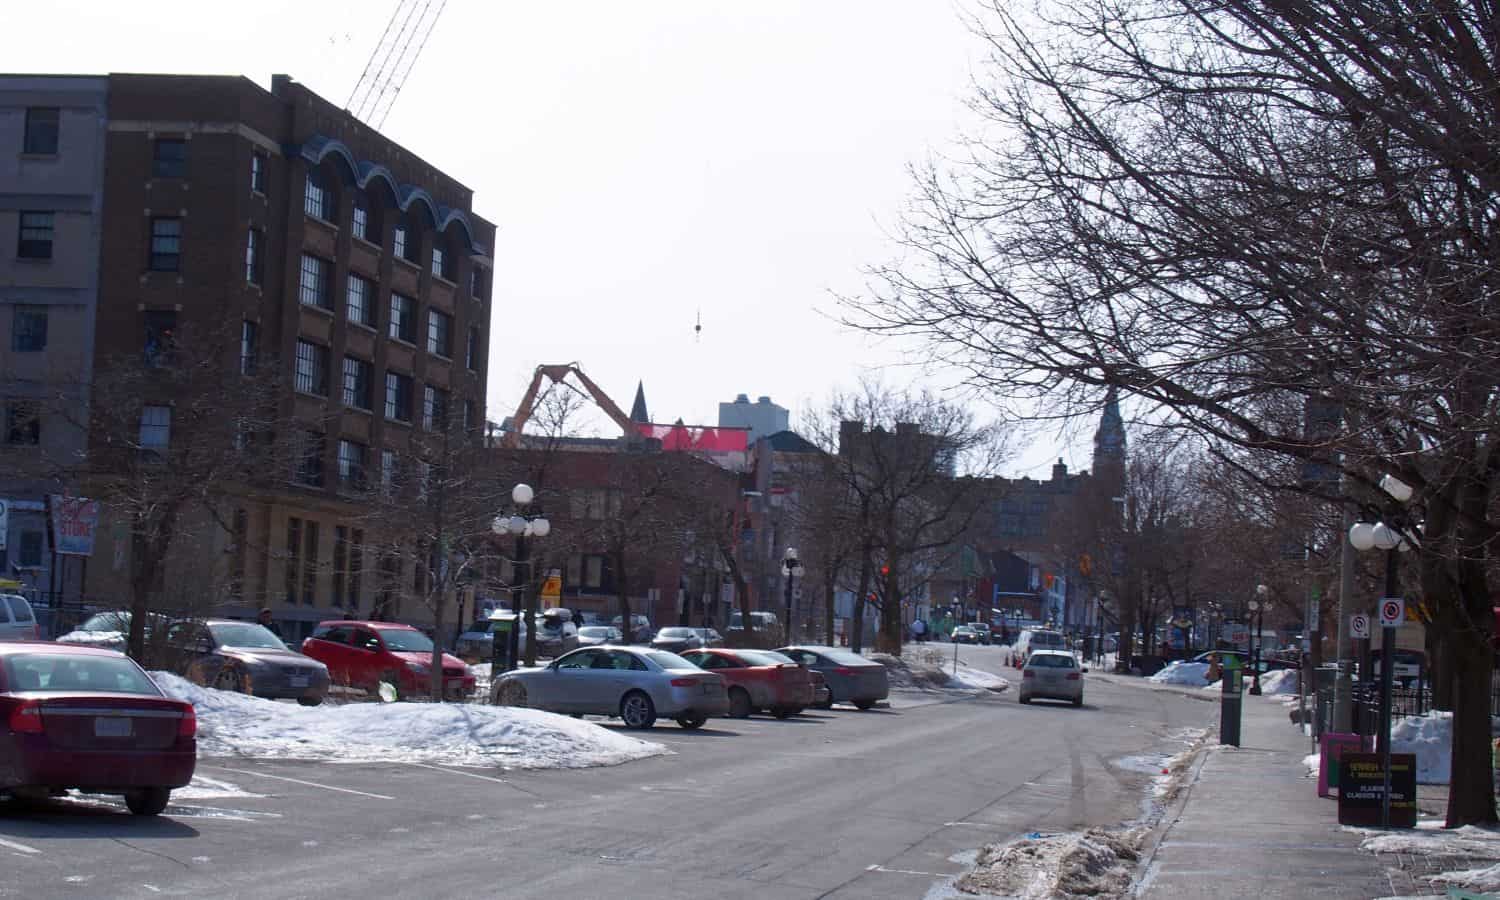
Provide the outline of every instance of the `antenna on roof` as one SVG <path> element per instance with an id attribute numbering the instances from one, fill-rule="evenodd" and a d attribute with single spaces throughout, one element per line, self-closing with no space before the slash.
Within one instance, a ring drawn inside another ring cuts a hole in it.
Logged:
<path id="1" fill-rule="evenodd" d="M 701 338 L 702 325 L 701 322 L 701 308 L 697 311 L 696 322 L 694 327 L 695 335 L 695 343 L 699 342 Z"/>

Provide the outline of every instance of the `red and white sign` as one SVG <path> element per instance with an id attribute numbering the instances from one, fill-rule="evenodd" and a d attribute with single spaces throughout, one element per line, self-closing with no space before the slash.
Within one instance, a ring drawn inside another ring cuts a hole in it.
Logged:
<path id="1" fill-rule="evenodd" d="M 1380 622 L 1383 627 L 1395 627 L 1400 625 L 1404 619 L 1405 606 L 1403 598 L 1383 598 L 1380 602 Z"/>
<path id="2" fill-rule="evenodd" d="M 54 552 L 61 555 L 91 556 L 100 513 L 100 502 L 83 498 L 51 494 L 51 518 Z"/>
<path id="3" fill-rule="evenodd" d="M 1355 614 L 1350 617 L 1350 634 L 1352 639 L 1368 639 L 1370 635 L 1370 623 L 1369 616 L 1365 614 Z"/>

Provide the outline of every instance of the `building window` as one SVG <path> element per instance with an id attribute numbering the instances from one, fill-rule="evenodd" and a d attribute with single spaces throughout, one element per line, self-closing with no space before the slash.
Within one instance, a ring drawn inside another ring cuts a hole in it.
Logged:
<path id="1" fill-rule="evenodd" d="M 437 241 L 433 247 L 431 263 L 431 271 L 433 275 L 450 282 L 454 281 L 454 258 L 442 241 Z"/>
<path id="2" fill-rule="evenodd" d="M 348 528 L 344 526 L 335 526 L 332 563 L 332 602 L 336 608 L 343 604 L 345 571 L 347 563 Z"/>
<path id="3" fill-rule="evenodd" d="M 40 443 L 40 405 L 37 401 L 21 400 L 11 400 L 5 406 L 5 443 L 12 445 L 35 446 Z"/>
<path id="4" fill-rule="evenodd" d="M 410 423 L 412 419 L 412 399 L 413 381 L 411 376 L 393 372 L 386 372 L 385 418 L 400 422 Z"/>
<path id="5" fill-rule="evenodd" d="M 143 362 L 148 367 L 157 368 L 172 365 L 175 359 L 175 332 L 177 321 L 177 314 L 175 310 L 146 310 L 143 314 L 144 335 L 143 348 Z"/>
<path id="6" fill-rule="evenodd" d="M 375 287 L 373 281 L 351 273 L 348 277 L 346 293 L 347 316 L 350 322 L 374 328 L 375 321 L 374 298 Z"/>
<path id="7" fill-rule="evenodd" d="M 267 158 L 265 154 L 260 152 L 253 152 L 251 164 L 250 185 L 252 192 L 265 194 L 265 173 Z"/>
<path id="8" fill-rule="evenodd" d="M 417 461 L 417 474 L 416 495 L 417 499 L 424 500 L 428 497 L 432 485 L 434 466 L 424 461 Z"/>
<path id="9" fill-rule="evenodd" d="M 175 217 L 156 217 L 151 220 L 151 234 L 149 268 L 153 271 L 179 271 L 182 233 L 180 219 Z"/>
<path id="10" fill-rule="evenodd" d="M 365 445 L 346 439 L 340 439 L 338 443 L 338 474 L 340 487 L 346 490 L 360 491 L 365 490 L 368 449 Z"/>
<path id="11" fill-rule="evenodd" d="M 416 301 L 412 298 L 393 292 L 391 298 L 388 336 L 415 345 L 417 333 L 416 310 Z"/>
<path id="12" fill-rule="evenodd" d="M 157 139 L 154 144 L 153 177 L 181 178 L 186 176 L 186 152 L 187 142 L 179 137 L 170 139 Z"/>
<path id="13" fill-rule="evenodd" d="M 483 300 L 485 296 L 485 272 L 480 266 L 476 265 L 471 269 L 470 290 L 471 296 L 478 300 Z"/>
<path id="14" fill-rule="evenodd" d="M 240 353 L 240 370 L 242 375 L 255 375 L 258 368 L 258 323 L 245 319 L 242 323 L 242 329 Z"/>
<path id="15" fill-rule="evenodd" d="M 345 406 L 368 411 L 372 409 L 373 367 L 371 363 L 354 357 L 346 356 L 343 362 L 343 402 Z"/>
<path id="16" fill-rule="evenodd" d="M 447 391 L 427 384 L 424 388 L 423 409 L 423 429 L 430 431 L 438 431 L 446 429 L 449 397 Z"/>
<path id="17" fill-rule="evenodd" d="M 245 276 L 248 283 L 258 285 L 262 283 L 262 262 L 263 234 L 261 230 L 252 227 L 248 229 L 247 236 L 245 264 Z"/>
<path id="18" fill-rule="evenodd" d="M 290 604 L 296 604 L 300 583 L 300 567 L 302 520 L 295 517 L 288 517 L 286 548 L 287 556 L 285 575 L 286 600 Z"/>
<path id="19" fill-rule="evenodd" d="M 427 346 L 428 352 L 445 358 L 450 358 L 452 354 L 452 316 L 430 307 L 428 313 Z"/>
<path id="20" fill-rule="evenodd" d="M 139 430 L 139 449 L 151 453 L 161 453 L 169 448 L 171 425 L 171 407 L 163 405 L 145 405 L 141 410 Z"/>
<path id="21" fill-rule="evenodd" d="M 295 387 L 299 392 L 326 397 L 328 389 L 328 347 L 299 339 L 296 346 Z"/>
<path id="22" fill-rule="evenodd" d="M 23 153 L 37 155 L 57 155 L 59 146 L 59 109 L 55 107 L 28 107 L 25 112 Z"/>
<path id="23" fill-rule="evenodd" d="M 323 175 L 317 169 L 310 169 L 307 174 L 305 182 L 304 199 L 304 212 L 310 216 L 325 221 L 329 220 L 330 193 L 325 186 Z"/>
<path id="24" fill-rule="evenodd" d="M 410 260 L 415 251 L 409 248 L 409 238 L 406 222 L 400 222 L 393 228 L 393 252 L 398 258 Z"/>
<path id="25" fill-rule="evenodd" d="M 54 227 L 54 213 L 50 211 L 22 211 L 19 215 L 19 237 L 17 251 L 18 258 L 27 259 L 51 259 L 53 251 Z"/>
<path id="26" fill-rule="evenodd" d="M 293 477 L 295 483 L 311 487 L 321 487 L 323 483 L 323 469 L 324 437 L 321 433 L 306 431 L 299 434 L 298 449 Z"/>
<path id="27" fill-rule="evenodd" d="M 471 371 L 477 371 L 480 354 L 480 329 L 476 327 L 471 327 L 468 332 L 468 338 L 466 346 L 466 355 L 465 360 L 466 368 Z"/>
<path id="28" fill-rule="evenodd" d="M 46 349 L 48 334 L 48 308 L 42 305 L 18 305 L 13 308 L 12 327 L 12 351 L 17 352 L 40 352 Z"/>
<path id="29" fill-rule="evenodd" d="M 371 221 L 368 196 L 363 193 L 356 193 L 353 203 L 351 225 L 353 236 L 362 240 L 369 241 L 371 232 Z"/>
<path id="30" fill-rule="evenodd" d="M 332 304 L 329 289 L 329 276 L 333 267 L 330 262 L 309 254 L 302 254 L 300 267 L 299 296 L 301 304 L 331 310 Z"/>
<path id="31" fill-rule="evenodd" d="M 399 490 L 400 476 L 400 462 L 398 454 L 394 450 L 382 449 L 380 459 L 381 465 L 380 476 L 381 492 L 388 497 L 392 496 Z"/>

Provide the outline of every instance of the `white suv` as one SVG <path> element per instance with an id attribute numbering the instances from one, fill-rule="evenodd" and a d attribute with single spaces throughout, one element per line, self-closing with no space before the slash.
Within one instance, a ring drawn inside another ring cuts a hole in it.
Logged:
<path id="1" fill-rule="evenodd" d="M 14 594 L 0 594 L 0 640 L 41 640 L 41 629 L 28 602 L 24 597 Z"/>
<path id="2" fill-rule="evenodd" d="M 1059 632 L 1044 630 L 1029 630 L 1023 630 L 1012 651 L 1023 661 L 1027 659 L 1032 652 L 1041 650 L 1066 652 L 1070 650 L 1066 637 Z"/>

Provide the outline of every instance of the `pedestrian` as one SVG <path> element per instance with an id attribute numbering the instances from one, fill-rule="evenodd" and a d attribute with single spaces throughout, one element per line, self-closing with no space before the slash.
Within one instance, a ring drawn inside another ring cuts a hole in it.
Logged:
<path id="1" fill-rule="evenodd" d="M 582 627 L 584 624 L 584 617 L 580 610 L 575 608 L 572 612 L 572 622 L 575 627 Z"/>
<path id="2" fill-rule="evenodd" d="M 911 632 L 914 638 L 917 643 L 923 643 L 926 631 L 926 623 L 921 617 L 917 617 L 911 624 Z"/>
<path id="3" fill-rule="evenodd" d="M 268 607 L 264 607 L 259 610 L 257 622 L 279 638 L 283 638 L 282 632 L 278 625 L 273 618 L 272 610 Z"/>

